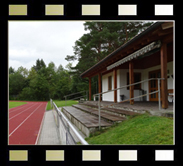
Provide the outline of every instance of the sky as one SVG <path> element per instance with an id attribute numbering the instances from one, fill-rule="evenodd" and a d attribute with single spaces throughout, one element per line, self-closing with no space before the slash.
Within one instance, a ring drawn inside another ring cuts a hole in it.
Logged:
<path id="1" fill-rule="evenodd" d="M 82 35 L 89 32 L 84 30 L 84 24 L 83 26 L 84 21 L 9 21 L 9 65 L 16 70 L 21 66 L 29 70 L 32 66 L 36 64 L 36 59 L 43 59 L 47 67 L 50 62 L 53 62 L 57 68 L 61 64 L 64 68 L 69 62 L 64 59 L 68 55 L 74 55 L 73 45 L 75 47 L 75 41 L 79 39 Z M 72 62 L 72 66 L 75 66 L 77 63 L 77 61 Z"/>

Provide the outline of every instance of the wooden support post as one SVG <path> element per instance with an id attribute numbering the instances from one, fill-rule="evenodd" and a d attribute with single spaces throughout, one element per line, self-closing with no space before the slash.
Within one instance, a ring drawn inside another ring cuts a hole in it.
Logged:
<path id="1" fill-rule="evenodd" d="M 161 81 L 161 90 L 162 104 L 162 108 L 166 109 L 167 107 L 168 109 L 168 97 L 167 82 L 167 45 L 166 43 L 162 43 L 160 52 L 161 60 L 161 77 L 166 79 L 162 80 Z"/>
<path id="2" fill-rule="evenodd" d="M 115 67 L 113 70 L 113 75 L 114 89 L 118 88 L 117 87 L 117 69 Z M 117 90 L 115 90 L 114 93 L 114 102 L 117 103 Z"/>
<path id="3" fill-rule="evenodd" d="M 101 73 L 99 73 L 98 76 L 98 93 L 101 93 L 102 92 L 101 79 Z M 100 94 L 99 100 L 101 101 L 101 96 Z"/>
<path id="4" fill-rule="evenodd" d="M 134 65 L 132 61 L 130 61 L 129 64 L 129 84 L 133 84 L 134 82 L 134 71 L 133 68 L 134 70 Z M 130 86 L 130 98 L 133 98 L 134 96 L 134 86 Z M 130 104 L 133 105 L 134 104 L 134 100 L 130 100 Z"/>
<path id="5" fill-rule="evenodd" d="M 91 101 L 91 77 L 89 77 L 89 101 Z"/>

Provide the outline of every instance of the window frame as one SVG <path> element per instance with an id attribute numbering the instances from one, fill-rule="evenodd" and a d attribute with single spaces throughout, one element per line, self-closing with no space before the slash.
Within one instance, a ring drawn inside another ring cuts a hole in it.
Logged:
<path id="1" fill-rule="evenodd" d="M 112 76 L 108 76 L 108 90 L 112 90 Z"/>

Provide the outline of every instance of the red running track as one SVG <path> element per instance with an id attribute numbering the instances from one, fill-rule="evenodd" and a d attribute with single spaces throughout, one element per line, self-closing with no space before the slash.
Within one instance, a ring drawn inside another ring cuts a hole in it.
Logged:
<path id="1" fill-rule="evenodd" d="M 46 108 L 47 102 L 26 102 L 28 103 L 20 106 L 9 109 L 9 145 L 32 145 L 36 144 L 38 137 L 39 132 L 43 117 Z"/>

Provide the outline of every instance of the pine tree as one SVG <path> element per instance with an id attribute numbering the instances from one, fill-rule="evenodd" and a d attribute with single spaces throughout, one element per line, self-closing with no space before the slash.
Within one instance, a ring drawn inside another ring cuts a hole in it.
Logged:
<path id="1" fill-rule="evenodd" d="M 38 72 L 42 69 L 46 67 L 46 65 L 44 61 L 42 60 L 44 59 L 39 60 L 39 58 L 36 62 L 36 66 L 35 64 L 33 67 L 36 71 L 37 72 Z"/>
<path id="2" fill-rule="evenodd" d="M 89 30 L 89 34 L 84 34 L 80 39 L 75 42 L 74 51 L 74 55 L 67 55 L 66 59 L 67 61 L 71 61 L 78 60 L 79 61 L 75 68 L 72 69 L 74 69 L 81 73 L 88 69 L 113 51 L 128 41 L 143 30 L 152 24 L 151 22 L 85 22 L 84 25 L 85 30 Z"/>
<path id="3" fill-rule="evenodd" d="M 74 55 L 67 55 L 66 59 L 67 61 L 71 61 L 78 60 L 77 66 L 73 67 L 72 67 L 74 75 L 73 77 L 75 81 L 74 82 L 73 90 L 76 91 L 77 86 L 79 91 L 82 88 L 78 86 L 81 85 L 81 81 L 83 87 L 87 87 L 88 85 L 83 85 L 83 81 L 84 81 L 88 84 L 86 78 L 85 80 L 79 79 L 81 73 L 85 71 L 112 52 L 135 36 L 136 35 L 152 24 L 152 22 L 85 22 L 84 24 L 84 28 L 85 30 L 89 30 L 89 33 L 85 34 L 79 39 L 75 42 L 75 46 L 73 47 L 74 51 Z M 97 78 L 93 78 L 93 82 L 97 82 Z"/>

